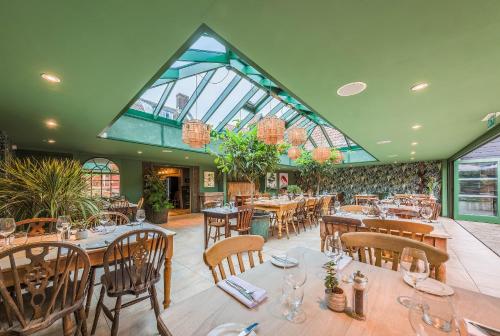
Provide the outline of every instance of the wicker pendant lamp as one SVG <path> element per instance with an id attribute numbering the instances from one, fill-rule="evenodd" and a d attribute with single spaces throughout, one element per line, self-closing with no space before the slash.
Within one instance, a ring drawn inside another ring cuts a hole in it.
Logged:
<path id="1" fill-rule="evenodd" d="M 301 151 L 299 147 L 293 146 L 288 151 L 288 156 L 291 160 L 295 160 L 300 157 L 301 153 Z"/>
<path id="2" fill-rule="evenodd" d="M 294 146 L 299 146 L 305 143 L 307 138 L 306 129 L 301 127 L 296 127 L 288 130 L 288 141 Z"/>
<path id="3" fill-rule="evenodd" d="M 265 143 L 269 145 L 275 145 L 282 142 L 284 140 L 285 126 L 285 121 L 273 115 L 270 115 L 272 108 L 271 104 L 272 102 L 272 98 L 269 104 L 269 115 L 260 120 L 257 126 L 257 138 Z M 269 91 L 269 95 L 272 96 L 271 89 Z"/>
<path id="4" fill-rule="evenodd" d="M 204 123 L 196 118 L 197 116 L 198 90 L 197 92 L 198 84 L 198 79 L 196 74 L 195 105 L 195 118 L 187 121 L 183 123 L 182 132 L 182 141 L 186 144 L 193 148 L 201 148 L 210 143 L 210 135 L 211 129 L 210 125 Z"/>
<path id="5" fill-rule="evenodd" d="M 329 159 L 331 155 L 331 149 L 328 147 L 315 147 L 312 152 L 312 159 L 320 163 L 323 163 Z"/>

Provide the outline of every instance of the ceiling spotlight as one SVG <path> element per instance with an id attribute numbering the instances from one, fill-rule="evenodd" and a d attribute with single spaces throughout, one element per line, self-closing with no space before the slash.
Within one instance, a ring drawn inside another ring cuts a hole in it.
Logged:
<path id="1" fill-rule="evenodd" d="M 429 84 L 425 82 L 421 82 L 423 83 L 419 83 L 414 85 L 409 89 L 412 91 L 419 91 L 424 89 L 428 87 L 429 85 Z"/>
<path id="2" fill-rule="evenodd" d="M 411 160 L 414 160 L 416 158 L 412 157 L 411 156 Z"/>
<path id="3" fill-rule="evenodd" d="M 185 159 L 189 159 L 189 156 L 185 156 Z"/>
<path id="4" fill-rule="evenodd" d="M 46 73 L 42 73 L 41 76 L 44 80 L 54 83 L 60 83 L 61 81 L 62 80 L 58 77 L 54 75 Z"/>
<path id="5" fill-rule="evenodd" d="M 415 124 L 417 125 L 413 125 L 411 128 L 414 130 L 417 130 L 421 128 L 423 126 L 419 124 Z"/>
<path id="6" fill-rule="evenodd" d="M 337 90 L 337 94 L 340 96 L 350 96 L 358 94 L 362 92 L 366 89 L 367 85 L 366 83 L 362 82 L 351 82 L 353 83 L 349 83 L 342 86 Z"/>
<path id="7" fill-rule="evenodd" d="M 50 128 L 54 129 L 52 128 L 56 128 L 58 127 L 58 123 L 54 120 L 53 119 L 49 119 L 45 121 L 45 123 L 46 127 Z"/>
<path id="8" fill-rule="evenodd" d="M 409 154 L 413 155 L 416 154 L 416 153 L 417 152 L 413 151 Z"/>
<path id="9" fill-rule="evenodd" d="M 500 112 L 492 112 L 485 115 L 481 121 L 486 121 L 493 117 L 495 117 L 496 118 L 500 116 Z"/>
<path id="10" fill-rule="evenodd" d="M 137 154 L 142 154 L 144 152 L 140 151 L 137 151 Z"/>
<path id="11" fill-rule="evenodd" d="M 418 145 L 418 142 L 412 142 L 411 145 L 414 146 Z"/>
<path id="12" fill-rule="evenodd" d="M 53 139 L 49 139 L 46 141 L 50 144 L 53 144 L 57 142 Z"/>
<path id="13" fill-rule="evenodd" d="M 162 152 L 166 153 L 170 153 L 173 151 L 171 150 L 165 149 L 163 150 L 162 151 Z"/>
<path id="14" fill-rule="evenodd" d="M 389 140 L 380 140 L 382 141 L 378 141 L 377 144 L 381 145 L 390 143 L 393 141 Z"/>

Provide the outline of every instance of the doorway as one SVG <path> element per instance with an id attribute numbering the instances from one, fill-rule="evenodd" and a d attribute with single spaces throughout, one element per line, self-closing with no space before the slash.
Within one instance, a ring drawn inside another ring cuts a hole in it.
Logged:
<path id="1" fill-rule="evenodd" d="M 164 183 L 165 189 L 165 193 L 169 201 L 173 204 L 174 208 L 170 210 L 170 215 L 186 214 L 191 212 L 191 199 L 190 176 L 190 168 L 182 167 L 157 166 L 155 170 Z"/>

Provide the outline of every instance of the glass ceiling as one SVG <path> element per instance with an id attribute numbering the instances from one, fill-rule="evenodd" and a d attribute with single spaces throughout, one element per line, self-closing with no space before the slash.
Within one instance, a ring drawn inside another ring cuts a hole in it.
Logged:
<path id="1" fill-rule="evenodd" d="M 363 150 L 343 134 L 269 79 L 262 73 L 216 39 L 206 34 L 202 34 L 191 47 L 187 50 L 133 103 L 125 115 L 148 119 L 160 124 L 180 127 L 183 122 L 194 118 L 210 124 L 213 130 L 220 132 L 226 129 L 237 130 L 247 130 L 254 126 L 259 120 L 268 115 L 274 115 L 286 121 L 286 128 L 303 127 L 307 129 L 308 139 L 304 147 L 309 150 L 318 146 L 336 147 L 346 150 Z"/>

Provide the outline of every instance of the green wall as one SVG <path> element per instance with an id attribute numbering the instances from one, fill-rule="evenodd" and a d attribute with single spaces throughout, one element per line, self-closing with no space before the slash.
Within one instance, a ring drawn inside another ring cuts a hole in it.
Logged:
<path id="1" fill-rule="evenodd" d="M 200 176 L 199 174 L 200 183 L 199 181 L 200 188 L 200 192 L 222 192 L 223 190 L 223 178 L 222 174 L 218 173 L 218 172 L 215 166 L 201 165 L 199 166 L 200 170 Z M 205 171 L 214 172 L 215 174 L 215 186 L 212 188 L 205 188 L 203 183 L 204 181 L 204 173 Z"/>

